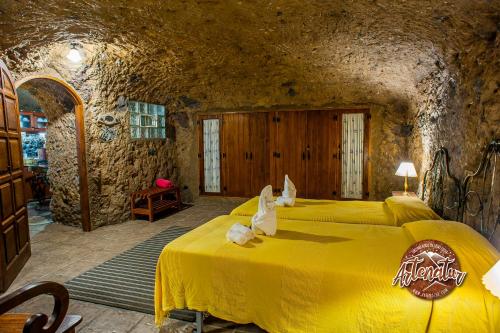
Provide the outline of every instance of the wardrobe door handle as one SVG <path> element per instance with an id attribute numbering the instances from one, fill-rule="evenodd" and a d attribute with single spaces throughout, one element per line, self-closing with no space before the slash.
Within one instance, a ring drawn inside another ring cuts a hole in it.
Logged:
<path id="1" fill-rule="evenodd" d="M 308 160 L 310 160 L 310 156 L 311 158 L 310 153 L 308 150 L 307 155 Z"/>
<path id="2" fill-rule="evenodd" d="M 305 152 L 303 152 L 302 155 L 302 160 L 305 160 L 306 159 Z"/>
<path id="3" fill-rule="evenodd" d="M 248 152 L 245 152 L 245 160 L 248 160 Z"/>
<path id="4" fill-rule="evenodd" d="M 250 160 L 254 159 L 253 158 L 253 154 L 254 153 L 250 152 Z"/>

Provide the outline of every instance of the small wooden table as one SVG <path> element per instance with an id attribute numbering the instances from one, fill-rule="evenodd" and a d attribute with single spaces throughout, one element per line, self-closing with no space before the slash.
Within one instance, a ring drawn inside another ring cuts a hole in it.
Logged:
<path id="1" fill-rule="evenodd" d="M 131 216 L 134 221 L 137 215 L 143 215 L 148 216 L 150 222 L 154 222 L 154 214 L 164 211 L 170 208 L 176 208 L 180 210 L 182 205 L 179 187 L 175 186 L 170 188 L 165 188 L 153 187 L 132 193 L 131 196 Z M 165 198 L 167 194 L 175 194 L 175 200 Z"/>
<path id="2" fill-rule="evenodd" d="M 392 196 L 404 196 L 413 197 L 417 197 L 417 194 L 414 192 L 406 192 L 406 193 L 403 191 L 392 191 Z"/>

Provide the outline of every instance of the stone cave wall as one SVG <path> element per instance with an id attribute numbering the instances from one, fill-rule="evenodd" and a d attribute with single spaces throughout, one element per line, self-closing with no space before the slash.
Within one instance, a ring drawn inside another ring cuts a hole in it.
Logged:
<path id="1" fill-rule="evenodd" d="M 403 2 L 382 0 L 372 1 L 301 1 L 253 2 L 185 1 L 126 3 L 110 0 L 99 6 L 68 3 L 61 0 L 48 0 L 44 5 L 24 0 L 5 0 L 0 9 L 6 18 L 3 28 L 20 32 L 18 37 L 0 41 L 0 55 L 18 79 L 32 74 L 43 73 L 63 78 L 75 87 L 85 102 L 85 110 L 92 222 L 96 226 L 125 220 L 128 216 L 128 193 L 147 185 L 158 175 L 172 178 L 180 184 L 186 201 L 195 200 L 198 190 L 198 150 L 195 126 L 196 114 L 202 112 L 265 109 L 298 109 L 368 107 L 372 110 L 371 133 L 371 199 L 383 199 L 393 190 L 402 188 L 402 178 L 393 175 L 401 159 L 412 159 L 420 175 L 429 166 L 433 151 L 441 145 L 447 146 L 453 158 L 452 170 L 460 177 L 462 170 L 471 170 L 480 157 L 476 150 L 498 134 L 498 35 L 500 4 L 496 2 L 458 1 L 454 2 L 410 0 Z M 166 105 L 170 120 L 176 129 L 176 141 L 158 142 L 134 142 L 129 140 L 127 113 L 124 109 L 121 97 Z M 112 114 L 120 120 L 118 137 L 110 143 L 100 142 L 101 125 L 95 120 L 101 114 Z M 76 43 L 84 55 L 84 62 L 75 66 L 64 59 L 71 43 Z M 419 187 L 420 179 L 410 179 L 411 190 Z"/>
<path id="2" fill-rule="evenodd" d="M 448 49 L 443 52 L 440 61 L 435 64 L 434 68 L 418 85 L 421 95 L 427 97 L 417 102 L 417 107 L 409 115 L 409 121 L 415 128 L 410 139 L 409 150 L 413 160 L 418 161 L 422 166 L 421 171 L 430 166 L 434 151 L 441 147 L 447 148 L 450 155 L 450 171 L 462 182 L 465 176 L 475 171 L 478 167 L 487 144 L 500 138 L 500 37 L 498 33 L 500 25 L 498 16 L 487 17 L 475 24 L 467 39 L 467 47 L 460 49 Z M 500 227 L 492 239 L 493 244 L 500 249 Z M 493 210 L 495 214 L 499 213 L 498 205 Z M 497 181 L 497 191 L 500 185 Z"/>
<path id="3" fill-rule="evenodd" d="M 84 101 L 85 125 L 91 223 L 93 227 L 127 221 L 130 215 L 130 193 L 151 186 L 156 178 L 161 177 L 176 179 L 176 171 L 174 167 L 173 144 L 167 140 L 154 140 L 146 141 L 130 139 L 129 118 L 127 99 L 162 104 L 166 103 L 155 92 L 150 90 L 146 82 L 137 78 L 139 74 L 130 74 L 135 69 L 122 66 L 113 51 L 108 49 L 108 54 L 105 46 L 93 47 L 88 50 L 88 63 L 77 68 L 71 67 L 58 46 L 53 46 L 42 50 L 43 58 L 33 62 L 33 58 L 28 58 L 17 66 L 10 66 L 11 71 L 16 79 L 42 74 L 60 78 L 72 84 Z M 60 177 L 61 186 L 54 184 L 54 190 L 59 194 L 54 196 L 53 205 L 53 212 L 59 222 L 74 225 L 80 223 L 80 211 L 74 113 L 65 113 L 57 118 L 49 128 L 49 133 L 59 133 L 57 137 L 48 133 L 47 148 L 51 165 L 50 178 Z M 117 121 L 117 135 L 111 142 L 102 142 L 101 137 L 103 126 L 98 120 L 99 115 L 114 115 Z M 49 109 L 54 109 L 48 95 L 44 97 Z M 52 151 L 59 150 L 67 152 L 64 156 Z M 56 161 L 54 155 L 62 157 Z M 106 56 L 111 54 L 111 59 Z"/>

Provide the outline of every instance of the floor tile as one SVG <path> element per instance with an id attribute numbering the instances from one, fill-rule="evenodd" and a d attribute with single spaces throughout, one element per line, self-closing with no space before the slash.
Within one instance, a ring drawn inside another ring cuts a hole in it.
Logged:
<path id="1" fill-rule="evenodd" d="M 195 227 L 208 221 L 219 215 L 227 214 L 246 199 L 230 198 L 202 197 L 194 206 L 151 223 L 147 221 L 130 221 L 120 224 L 101 227 L 89 233 L 83 232 L 80 228 L 61 225 L 56 223 L 44 224 L 43 228 L 35 223 L 29 227 L 36 232 L 31 238 L 32 256 L 8 291 L 10 292 L 30 282 L 46 280 L 62 283 L 127 250 L 173 225 Z M 82 315 L 83 321 L 78 328 L 78 332 L 120 333 L 159 332 L 154 323 L 153 316 L 141 313 L 74 300 L 70 300 L 70 307 L 68 313 Z M 51 313 L 53 304 L 51 297 L 45 296 L 29 301 L 13 310 L 18 312 L 39 313 Z M 238 325 L 211 318 L 207 321 L 206 332 L 232 332 L 245 329 L 256 326 Z M 168 319 L 160 332 L 192 332 L 194 324 Z M 31 207 L 32 214 L 38 213 Z M 252 329 L 247 332 L 260 332 Z"/>

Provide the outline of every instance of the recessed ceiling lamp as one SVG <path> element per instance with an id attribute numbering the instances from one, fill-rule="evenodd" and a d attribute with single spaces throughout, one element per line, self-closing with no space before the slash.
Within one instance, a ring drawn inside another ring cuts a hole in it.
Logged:
<path id="1" fill-rule="evenodd" d="M 68 53 L 66 57 L 72 62 L 74 63 L 78 63 L 81 62 L 82 58 L 82 56 L 78 50 L 77 50 L 75 45 L 73 45 Z"/>

